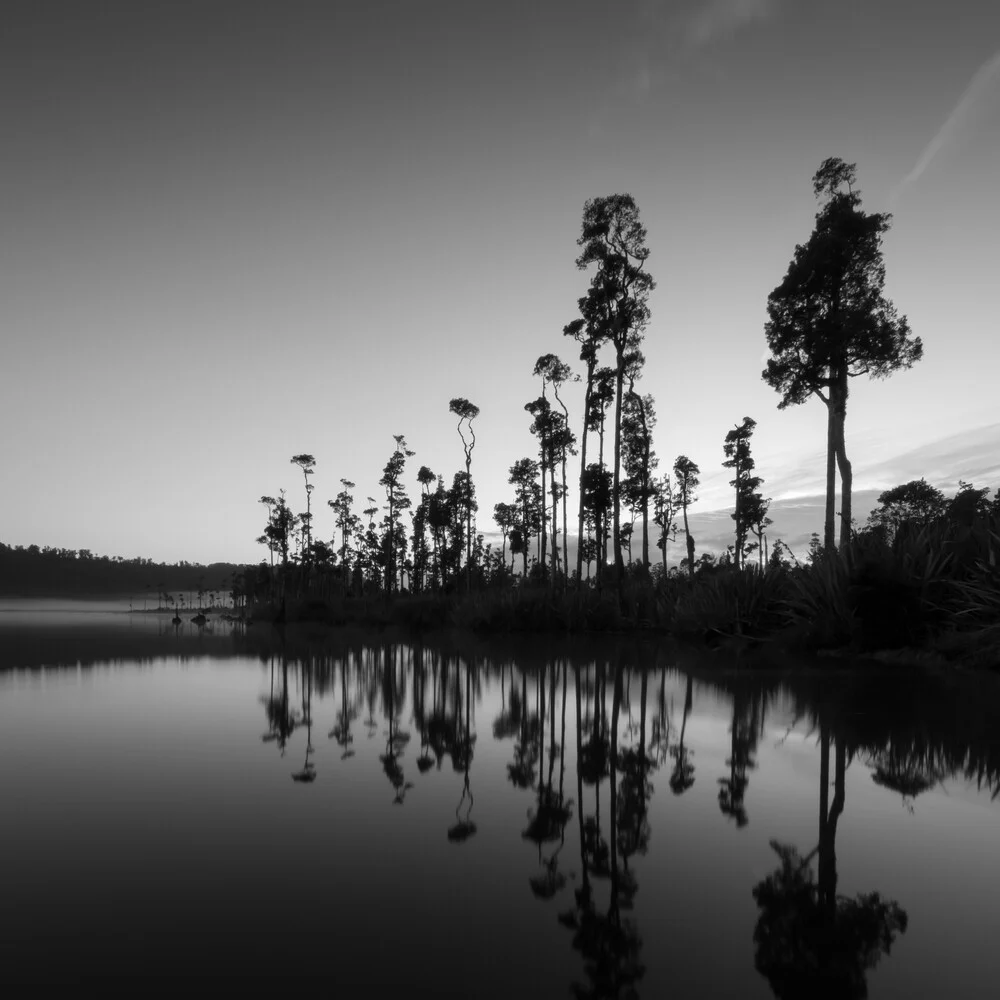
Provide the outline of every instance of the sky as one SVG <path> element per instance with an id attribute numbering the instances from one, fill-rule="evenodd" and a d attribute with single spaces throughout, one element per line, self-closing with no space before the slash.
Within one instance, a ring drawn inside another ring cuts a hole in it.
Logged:
<path id="1" fill-rule="evenodd" d="M 294 510 L 306 505 L 294 454 L 315 454 L 315 537 L 334 533 L 327 501 L 352 479 L 360 509 L 385 496 L 377 481 L 400 433 L 415 453 L 409 465 L 412 496 L 420 464 L 450 480 L 465 462 L 448 400 L 463 395 L 480 407 L 472 467 L 485 532 L 495 503 L 511 499 L 507 468 L 536 450 L 523 404 L 540 394 L 534 360 L 551 351 L 581 369 L 564 329 L 590 280 L 575 264 L 583 205 L 587 198 L 630 192 L 647 227 L 653 290 L 641 388 L 656 398 L 654 445 L 665 470 L 681 452 L 700 464 L 704 489 L 694 512 L 713 525 L 732 505 L 721 442 L 745 415 L 758 421 L 753 450 L 781 535 L 821 531 L 826 411 L 819 400 L 779 412 L 777 394 L 764 384 L 766 300 L 815 221 L 811 176 L 829 155 L 855 163 L 865 210 L 894 212 L 885 242 L 886 292 L 925 344 L 922 362 L 881 382 L 853 381 L 846 436 L 859 496 L 923 475 L 947 491 L 961 478 L 1000 487 L 1000 395 L 993 390 L 1000 353 L 995 306 L 1000 220 L 1000 5 L 993 0 L 609 0 L 470 2 L 69 2 L 8 0 L 0 40 L 0 204 L 0 540 L 170 561 L 259 560 L 266 513 L 258 498 L 286 489 Z M 568 400 L 579 416 L 583 386 L 571 386 Z"/>

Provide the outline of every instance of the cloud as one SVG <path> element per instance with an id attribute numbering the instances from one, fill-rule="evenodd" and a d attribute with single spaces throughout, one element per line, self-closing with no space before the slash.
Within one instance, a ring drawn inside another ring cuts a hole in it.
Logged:
<path id="1" fill-rule="evenodd" d="M 777 10 L 777 0 L 703 0 L 691 14 L 685 26 L 684 35 L 687 45 L 692 48 L 700 48 L 732 36 L 749 24 L 770 18 Z"/>
<path id="2" fill-rule="evenodd" d="M 891 202 L 895 202 L 907 186 L 916 182 L 926 170 L 935 157 L 955 136 L 964 120 L 968 117 L 970 111 L 988 91 L 994 80 L 1000 76 L 1000 50 L 979 67 L 956 104 L 934 136 L 922 152 L 913 168 L 899 183 L 892 193 Z"/>
<path id="3" fill-rule="evenodd" d="M 887 488 L 919 478 L 925 478 L 933 485 L 946 491 L 957 488 L 959 478 L 979 485 L 1000 486 L 1000 422 L 972 428 L 940 438 L 855 471 L 855 484 Z"/>

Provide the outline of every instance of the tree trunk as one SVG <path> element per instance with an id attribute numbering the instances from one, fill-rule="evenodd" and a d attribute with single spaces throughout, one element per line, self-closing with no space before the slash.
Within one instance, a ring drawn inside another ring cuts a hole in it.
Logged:
<path id="1" fill-rule="evenodd" d="M 685 529 L 687 554 L 689 563 L 689 573 L 692 580 L 694 576 L 694 558 L 695 544 L 689 529 L 687 509 L 687 503 L 682 504 Z"/>
<path id="2" fill-rule="evenodd" d="M 558 569 L 559 553 L 558 530 L 558 492 L 556 480 L 554 454 L 553 459 L 550 478 L 551 482 L 552 502 L 552 552 L 551 556 L 552 574 L 551 584 L 554 588 Z"/>
<path id="3" fill-rule="evenodd" d="M 834 443 L 836 451 L 836 458 L 841 478 L 841 499 L 840 552 L 845 552 L 850 542 L 852 527 L 852 466 L 846 455 L 845 433 L 846 405 L 848 392 L 846 368 L 838 376 L 835 398 L 831 388 L 831 401 L 834 420 Z"/>
<path id="4" fill-rule="evenodd" d="M 613 545 L 616 575 L 616 585 L 620 586 L 624 576 L 624 563 L 622 552 L 620 529 L 620 482 L 621 460 L 621 426 L 623 383 L 624 374 L 623 365 L 623 351 L 619 350 L 617 360 L 614 453 L 613 496 Z"/>
<path id="5" fill-rule="evenodd" d="M 562 516 L 563 538 L 562 542 L 563 552 L 563 572 L 568 577 L 569 570 L 568 565 L 567 509 L 567 497 L 568 493 L 566 480 L 567 464 L 566 448 L 564 446 L 562 454 Z M 568 429 L 568 419 L 566 425 Z"/>
<path id="6" fill-rule="evenodd" d="M 541 515 L 540 564 L 544 575 L 546 559 L 548 554 L 547 535 L 547 520 L 545 491 L 546 477 L 546 470 L 545 457 L 546 453 L 544 431 L 542 431 L 541 458 Z"/>
<path id="7" fill-rule="evenodd" d="M 648 466 L 649 460 L 649 440 L 647 435 L 645 442 L 645 450 L 643 470 L 642 506 L 641 510 L 642 522 L 642 566 L 643 574 L 648 576 L 650 567 L 649 552 L 648 512 L 649 504 L 648 486 L 649 478 Z"/>
<path id="8" fill-rule="evenodd" d="M 588 421 L 592 388 L 592 366 L 588 366 L 588 379 L 585 393 L 584 408 L 584 420 L 581 441 L 581 458 L 579 488 L 578 541 L 577 564 L 576 568 L 578 589 L 582 586 L 582 564 L 585 511 L 584 488 L 584 481 L 587 465 Z M 589 562 L 588 564 L 588 579 L 589 577 Z"/>
<path id="9" fill-rule="evenodd" d="M 835 463 L 836 459 L 835 450 L 835 421 L 832 397 L 827 403 L 828 417 L 827 463 L 826 476 L 826 501 L 824 527 L 824 550 L 826 554 L 832 553 L 835 545 L 835 525 L 836 479 Z"/>

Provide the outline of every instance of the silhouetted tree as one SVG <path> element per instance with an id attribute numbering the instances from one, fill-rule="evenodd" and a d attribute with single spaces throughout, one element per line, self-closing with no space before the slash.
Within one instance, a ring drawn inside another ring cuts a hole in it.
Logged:
<path id="1" fill-rule="evenodd" d="M 350 576 L 349 543 L 352 536 L 360 527 L 360 521 L 352 512 L 354 498 L 350 491 L 355 488 L 355 483 L 343 478 L 340 481 L 343 488 L 334 500 L 329 500 L 328 504 L 335 513 L 335 527 L 341 530 L 341 546 L 339 552 L 343 573 L 345 589 L 350 587 Z"/>
<path id="2" fill-rule="evenodd" d="M 575 436 L 569 428 L 569 412 L 560 395 L 560 388 L 565 382 L 576 380 L 569 367 L 554 354 L 547 354 L 540 357 L 536 362 L 534 374 L 543 377 L 543 396 L 546 384 L 552 385 L 555 398 L 562 411 L 561 427 L 558 419 L 553 441 L 553 446 L 558 455 L 561 466 L 561 483 L 559 494 L 562 500 L 562 540 L 564 572 L 568 575 L 567 500 L 567 456 L 571 453 L 576 440 Z"/>
<path id="3" fill-rule="evenodd" d="M 314 487 L 309 481 L 309 476 L 313 474 L 316 460 L 313 455 L 304 453 L 292 457 L 291 462 L 300 468 L 304 476 L 307 505 L 306 512 L 300 516 L 303 535 L 302 556 L 307 583 L 310 569 L 311 547 L 311 523 L 312 519 L 311 508 L 311 497 Z"/>
<path id="4" fill-rule="evenodd" d="M 687 558 L 690 574 L 693 579 L 695 569 L 695 544 L 690 531 L 688 517 L 688 507 L 697 500 L 697 489 L 700 484 L 700 468 L 686 456 L 681 455 L 676 458 L 673 469 L 677 485 L 677 491 L 678 503 L 682 511 L 686 538 Z"/>
<path id="5" fill-rule="evenodd" d="M 657 539 L 657 547 L 661 550 L 664 578 L 668 572 L 667 549 L 667 540 L 674 540 L 676 535 L 676 525 L 677 499 L 674 489 L 673 480 L 669 473 L 662 476 L 654 482 L 653 487 L 654 514 L 653 519 L 659 530 L 659 535 Z"/>
<path id="6" fill-rule="evenodd" d="M 742 569 L 747 541 L 749 526 L 744 508 L 748 505 L 751 496 L 760 484 L 761 480 L 752 475 L 755 463 L 750 451 L 750 439 L 757 424 L 751 417 L 745 417 L 742 424 L 736 426 L 727 433 L 723 447 L 726 459 L 721 466 L 734 470 L 734 479 L 729 482 L 735 489 L 735 509 L 732 516 L 735 522 L 735 561 L 738 569 Z"/>
<path id="7" fill-rule="evenodd" d="M 887 213 L 864 213 L 859 190 L 855 190 L 856 167 L 837 158 L 827 158 L 813 177 L 814 194 L 823 200 L 812 235 L 804 245 L 798 245 L 784 280 L 768 297 L 765 331 L 771 354 L 762 378 L 781 395 L 780 409 L 805 402 L 812 395 L 818 396 L 828 409 L 827 486 L 824 546 L 829 552 L 834 548 L 835 459 L 841 474 L 841 550 L 849 543 L 852 520 L 852 470 L 847 458 L 844 434 L 849 378 L 864 375 L 879 379 L 911 366 L 923 356 L 921 339 L 911 337 L 906 318 L 897 316 L 894 306 L 883 294 L 885 275 L 881 244 L 892 217 Z"/>
<path id="8" fill-rule="evenodd" d="M 528 574 L 527 558 L 530 539 L 539 531 L 542 518 L 542 496 L 538 481 L 539 471 L 539 463 L 532 458 L 521 458 L 510 467 L 508 483 L 515 487 L 515 506 L 518 511 L 518 520 L 512 531 L 512 553 L 518 552 L 522 555 L 523 577 L 526 581 Z"/>
<path id="9" fill-rule="evenodd" d="M 408 449 L 404 435 L 394 435 L 395 449 L 384 468 L 382 477 L 379 482 L 385 489 L 388 502 L 386 516 L 384 520 L 383 550 L 384 564 L 384 585 L 386 593 L 390 593 L 396 588 L 398 564 L 405 555 L 406 536 L 401 523 L 401 513 L 412 505 L 402 485 L 402 474 L 407 457 L 412 457 L 415 453 Z"/>
<path id="10" fill-rule="evenodd" d="M 615 349 L 615 422 L 613 496 L 613 538 L 616 572 L 619 583 L 625 575 L 620 533 L 621 427 L 623 392 L 627 352 L 638 347 L 649 316 L 648 295 L 655 287 L 655 281 L 644 269 L 649 253 L 646 243 L 647 232 L 639 219 L 639 210 L 633 198 L 625 193 L 587 200 L 584 207 L 581 235 L 577 241 L 582 250 L 576 262 L 580 269 L 598 265 L 591 284 L 595 309 L 595 332 Z"/>
<path id="11" fill-rule="evenodd" d="M 471 488 L 471 459 L 476 440 L 473 428 L 473 422 L 480 412 L 479 408 L 466 399 L 459 397 L 451 400 L 449 406 L 450 412 L 459 417 L 457 428 L 462 442 L 465 459 L 466 476 Z M 466 511 L 466 564 L 467 588 L 471 588 L 472 556 L 472 508 L 470 504 Z M 463 423 L 468 431 L 468 440 L 463 430 Z"/>
<path id="12" fill-rule="evenodd" d="M 649 394 L 639 395 L 635 390 L 635 383 L 643 363 L 642 353 L 635 349 L 628 357 L 627 372 L 628 387 L 623 405 L 621 429 L 622 435 L 622 459 L 626 477 L 622 488 L 631 508 L 641 516 L 642 530 L 642 571 L 649 572 L 649 504 L 655 490 L 651 475 L 659 463 L 652 449 L 652 431 L 656 423 L 653 397 Z"/>

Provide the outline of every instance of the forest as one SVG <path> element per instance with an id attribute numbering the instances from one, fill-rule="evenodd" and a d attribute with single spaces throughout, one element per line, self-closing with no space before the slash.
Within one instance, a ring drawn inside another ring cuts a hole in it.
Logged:
<path id="1" fill-rule="evenodd" d="M 37 545 L 11 546 L 0 542 L 0 597 L 36 597 L 91 598 L 105 596 L 130 598 L 134 607 L 200 606 L 204 603 L 215 604 L 231 598 L 234 581 L 247 567 L 226 563 L 204 565 L 188 563 L 164 564 L 141 558 L 126 559 L 120 556 L 95 555 L 89 550 L 75 550 Z"/>
<path id="2" fill-rule="evenodd" d="M 533 363 L 541 394 L 524 404 L 538 448 L 509 467 L 510 499 L 492 508 L 501 543 L 484 544 L 474 479 L 477 404 L 461 396 L 450 401 L 465 460 L 451 481 L 421 464 L 410 488 L 406 478 L 416 452 L 397 434 L 379 480 L 385 500 L 368 496 L 360 509 L 351 479 L 327 504 L 333 515 L 333 535 L 315 530 L 312 477 L 318 459 L 305 452 L 290 458 L 301 473 L 305 509 L 296 512 L 286 491 L 263 496 L 265 560 L 238 580 L 242 600 L 266 618 L 317 617 L 337 621 L 376 617 L 425 626 L 460 624 L 483 629 L 657 629 L 740 645 L 778 637 L 807 647 L 870 652 L 908 647 L 992 658 L 1000 624 L 1000 491 L 963 482 L 950 499 L 921 478 L 884 492 L 864 525 L 854 519 L 846 421 L 852 378 L 886 379 L 922 360 L 923 344 L 886 296 L 882 242 L 892 216 L 863 210 L 854 165 L 832 157 L 813 176 L 819 206 L 812 235 L 795 250 L 786 274 L 768 297 L 765 334 L 770 356 L 761 377 L 777 393 L 779 410 L 819 399 L 827 410 L 826 504 L 822 535 L 817 531 L 804 564 L 780 539 L 768 539 L 770 502 L 751 449 L 756 422 L 746 415 L 719 442 L 733 492 L 733 542 L 722 556 L 698 551 L 687 514 L 698 499 L 701 468 L 683 453 L 663 473 L 651 440 L 657 417 L 654 397 L 640 389 L 645 363 L 642 346 L 655 281 L 646 267 L 650 252 L 635 200 L 626 193 L 588 200 L 584 206 L 576 265 L 591 278 L 564 333 L 579 361 L 579 372 L 552 352 Z M 566 399 L 569 385 L 582 384 L 583 417 L 574 423 Z M 677 566 L 668 565 L 668 547 L 681 536 L 684 555 Z M 578 499 L 575 511 L 567 510 L 571 485 Z"/>

